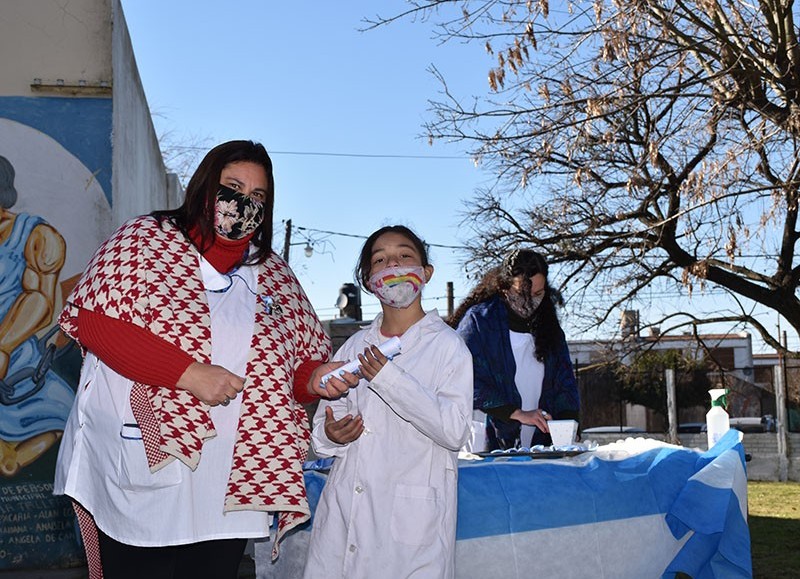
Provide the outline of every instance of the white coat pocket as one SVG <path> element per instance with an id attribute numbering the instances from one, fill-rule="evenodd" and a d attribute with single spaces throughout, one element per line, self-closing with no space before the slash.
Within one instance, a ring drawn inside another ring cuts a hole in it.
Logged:
<path id="1" fill-rule="evenodd" d="M 135 423 L 127 423 L 122 425 L 120 432 L 120 451 L 118 465 L 118 484 L 123 490 L 138 491 L 154 490 L 179 484 L 181 480 L 181 466 L 179 461 L 175 460 L 155 473 L 151 473 L 146 457 L 140 429 Z"/>
<path id="2" fill-rule="evenodd" d="M 90 398 L 94 393 L 97 388 L 91 388 L 96 376 L 100 362 L 91 352 L 88 352 L 82 366 L 80 375 L 78 388 L 76 392 L 76 406 L 78 423 L 81 427 L 86 423 L 86 409 Z"/>
<path id="3" fill-rule="evenodd" d="M 396 484 L 390 526 L 393 539 L 402 544 L 413 546 L 429 545 L 435 538 L 441 516 L 437 492 L 434 487 L 415 485 Z"/>

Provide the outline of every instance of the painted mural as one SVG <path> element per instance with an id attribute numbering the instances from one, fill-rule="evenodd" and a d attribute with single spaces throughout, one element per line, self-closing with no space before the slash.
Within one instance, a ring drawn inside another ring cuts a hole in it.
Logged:
<path id="1" fill-rule="evenodd" d="M 0 570 L 74 566 L 83 558 L 70 501 L 52 495 L 52 482 L 59 441 L 72 403 L 80 365 L 80 352 L 59 330 L 55 322 L 67 296 L 99 243 L 109 235 L 112 224 L 110 207 L 111 169 L 111 99 L 36 98 L 0 97 Z"/>

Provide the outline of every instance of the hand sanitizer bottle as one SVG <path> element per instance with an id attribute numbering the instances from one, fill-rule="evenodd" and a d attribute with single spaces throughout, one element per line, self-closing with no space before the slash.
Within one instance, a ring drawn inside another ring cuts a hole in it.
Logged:
<path id="1" fill-rule="evenodd" d="M 710 389 L 709 393 L 711 397 L 711 408 L 706 415 L 707 428 L 708 448 L 712 448 L 729 429 L 729 417 L 725 409 L 727 403 L 726 398 L 728 391 L 727 389 Z"/>

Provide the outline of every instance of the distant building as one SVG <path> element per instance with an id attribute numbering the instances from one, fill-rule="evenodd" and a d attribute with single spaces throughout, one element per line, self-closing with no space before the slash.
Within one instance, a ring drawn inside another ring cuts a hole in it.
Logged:
<path id="1" fill-rule="evenodd" d="M 732 334 L 705 334 L 698 336 L 699 340 L 690 334 L 674 335 L 661 335 L 657 328 L 652 328 L 646 336 L 640 331 L 638 310 L 627 310 L 622 314 L 621 339 L 600 341 L 579 340 L 568 343 L 581 387 L 582 401 L 582 419 L 584 427 L 612 425 L 632 426 L 651 431 L 659 431 L 666 428 L 664 417 L 643 406 L 626 403 L 620 393 L 620 383 L 610 369 L 620 361 L 624 363 L 639 353 L 650 351 L 678 350 L 686 358 L 705 362 L 708 369 L 706 376 L 713 387 L 729 388 L 728 408 L 730 415 L 759 417 L 766 414 L 775 415 L 775 407 L 772 371 L 778 360 L 777 356 L 753 355 L 751 334 L 745 332 Z M 679 407 L 679 422 L 702 422 L 708 406 Z"/>

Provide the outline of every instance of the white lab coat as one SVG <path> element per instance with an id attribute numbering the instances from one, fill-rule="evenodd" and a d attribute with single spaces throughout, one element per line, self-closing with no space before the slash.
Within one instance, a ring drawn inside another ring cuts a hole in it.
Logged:
<path id="1" fill-rule="evenodd" d="M 350 579 L 399 578 L 453 578 L 457 505 L 457 452 L 469 439 L 471 428 L 473 379 L 471 354 L 461 339 L 433 310 L 401 336 L 401 354 L 385 365 L 371 383 L 364 380 L 344 398 L 321 402 L 314 418 L 313 443 L 317 454 L 336 457 L 314 516 L 311 541 L 304 577 L 308 579 L 339 577 Z M 324 433 L 325 408 L 330 405 L 337 419 L 347 414 L 362 414 L 366 430 L 359 439 L 343 446 L 331 442 Z M 387 339 L 380 335 L 381 315 L 370 326 L 351 337 L 336 354 L 335 360 L 352 360 L 370 344 L 378 344 Z"/>
<path id="2" fill-rule="evenodd" d="M 130 393 L 133 382 L 117 373 L 89 352 L 84 362 L 76 401 L 64 432 L 55 474 L 54 494 L 68 494 L 92 514 L 98 527 L 109 536 L 125 544 L 148 547 L 184 544 L 217 539 L 265 537 L 269 535 L 270 512 L 245 510 L 223 513 L 223 506 L 236 438 L 242 397 L 238 395 L 229 405 L 210 408 L 217 435 L 204 443 L 202 458 L 195 471 L 176 460 L 154 474 L 149 471 L 139 430 L 130 407 Z M 249 287 L 256 287 L 256 266 L 245 266 L 240 269 L 229 290 L 223 293 L 208 293 L 211 323 L 211 362 L 244 376 L 255 317 L 255 301 Z M 219 276 L 201 256 L 199 262 L 206 287 Z"/>

